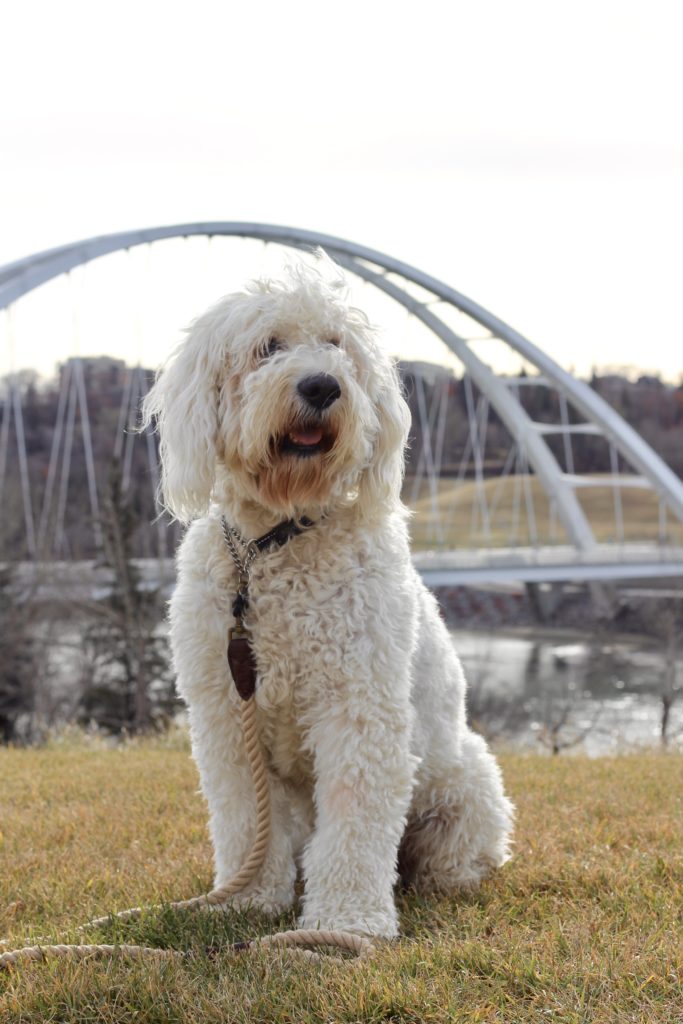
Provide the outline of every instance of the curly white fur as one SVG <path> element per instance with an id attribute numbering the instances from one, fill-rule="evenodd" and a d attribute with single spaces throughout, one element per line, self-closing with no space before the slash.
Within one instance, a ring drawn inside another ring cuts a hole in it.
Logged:
<path id="1" fill-rule="evenodd" d="M 273 814 L 272 840 L 265 864 L 240 901 L 274 912 L 292 905 L 298 866 L 306 879 L 301 925 L 395 936 L 397 920 L 393 894 L 398 869 L 420 889 L 472 886 L 507 858 L 513 808 L 503 791 L 499 769 L 483 740 L 465 726 L 465 678 L 435 603 L 413 568 L 400 493 L 409 416 L 393 365 L 378 343 L 364 314 L 347 305 L 344 281 L 298 263 L 284 282 L 260 281 L 218 303 L 194 323 L 187 339 L 162 371 L 146 403 L 146 419 L 156 416 L 160 430 L 165 502 L 180 521 L 192 522 L 178 554 L 178 583 L 171 605 L 172 644 L 179 691 L 189 706 L 193 749 L 210 812 L 217 887 L 227 882 L 243 861 L 254 835 L 254 797 L 240 733 L 239 701 L 226 664 L 226 642 L 237 575 L 220 533 L 221 514 L 247 538 L 259 536 L 285 517 L 309 516 L 317 525 L 280 548 L 261 555 L 253 564 L 248 618 L 258 669 L 259 727 L 269 766 Z M 341 395 L 322 411 L 313 410 L 296 389 L 300 380 L 323 373 L 336 379 Z"/>

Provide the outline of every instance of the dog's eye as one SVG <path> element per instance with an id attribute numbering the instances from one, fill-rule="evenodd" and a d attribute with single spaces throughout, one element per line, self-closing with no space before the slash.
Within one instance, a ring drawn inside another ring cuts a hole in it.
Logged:
<path id="1" fill-rule="evenodd" d="M 339 347 L 340 345 L 340 339 L 336 337 L 331 337 L 327 339 L 327 343 L 334 346 L 335 347 Z"/>
<path id="2" fill-rule="evenodd" d="M 283 348 L 283 343 L 276 338 L 272 337 L 269 340 L 265 349 L 265 356 L 270 357 Z"/>

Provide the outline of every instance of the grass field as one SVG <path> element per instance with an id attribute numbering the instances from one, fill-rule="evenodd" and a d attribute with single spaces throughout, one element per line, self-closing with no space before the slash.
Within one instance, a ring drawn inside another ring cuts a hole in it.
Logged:
<path id="1" fill-rule="evenodd" d="M 491 478 L 479 485 L 473 480 L 456 481 L 446 478 L 440 479 L 435 503 L 425 481 L 411 508 L 419 515 L 411 522 L 411 533 L 415 548 L 433 547 L 441 529 L 446 547 L 453 548 L 478 546 L 497 547 L 567 543 L 567 536 L 561 523 L 551 509 L 548 497 L 538 478 L 523 475 Z M 655 491 L 635 488 L 622 488 L 620 492 L 623 538 L 627 542 L 658 542 L 660 527 L 659 501 Z M 607 482 L 600 486 L 601 475 L 594 475 L 597 486 L 578 488 L 576 494 L 598 542 L 615 542 L 619 536 L 616 522 L 614 488 Z M 667 543 L 683 544 L 683 526 L 669 515 L 666 525 Z M 489 532 L 484 531 L 481 509 L 484 500 L 488 508 Z M 411 493 L 411 480 L 407 479 L 403 500 L 408 501 Z M 535 524 L 536 538 L 529 527 L 532 520 Z"/>
<path id="2" fill-rule="evenodd" d="M 601 1022 L 683 1022 L 683 756 L 636 755 L 615 759 L 502 757 L 506 781 L 518 809 L 515 857 L 477 894 L 425 900 L 408 894 L 400 899 L 403 939 L 382 949 L 373 963 L 308 965 L 279 954 L 206 955 L 204 948 L 272 930 L 274 923 L 256 915 L 153 912 L 144 920 L 94 932 L 81 941 L 125 941 L 192 949 L 195 955 L 183 962 L 50 962 L 0 972 L 0 1022 L 19 1022 L 244 1022 L 248 1021 L 325 1022 Z M 211 879 L 211 857 L 195 772 L 184 745 L 149 742 L 118 749 L 57 746 L 50 750 L 0 750 L 0 934 L 18 947 L 29 933 L 68 938 L 70 926 L 113 909 L 188 896 L 208 889 Z"/>

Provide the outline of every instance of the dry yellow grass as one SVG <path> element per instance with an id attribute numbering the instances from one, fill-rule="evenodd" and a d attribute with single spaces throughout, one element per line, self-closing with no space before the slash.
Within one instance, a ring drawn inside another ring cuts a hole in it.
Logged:
<path id="1" fill-rule="evenodd" d="M 487 547 L 524 546 L 534 544 L 528 509 L 533 509 L 538 544 L 567 543 L 566 535 L 538 478 L 522 475 L 500 479 L 488 479 L 481 486 L 471 479 L 458 484 L 446 478 L 439 480 L 435 514 L 433 500 L 427 484 L 423 484 L 412 508 L 418 514 L 410 526 L 415 548 L 434 546 L 435 541 L 435 526 L 440 522 L 446 545 L 453 548 L 482 546 Z M 660 529 L 658 497 L 653 491 L 634 488 L 621 488 L 624 540 L 628 542 L 658 542 Z M 618 540 L 613 486 L 605 485 L 576 489 L 578 498 L 598 542 L 614 542 Z M 670 518 L 666 525 L 668 543 L 683 544 L 683 526 Z M 490 533 L 484 531 L 481 511 L 482 493 L 489 509 Z M 407 481 L 404 501 L 409 499 L 411 482 Z"/>
<path id="2" fill-rule="evenodd" d="M 175 1022 L 504 1022 L 551 1021 L 572 1024 L 683 1022 L 683 757 L 642 755 L 602 760 L 508 756 L 503 759 L 506 782 L 519 808 L 515 856 L 478 894 L 428 899 L 401 896 L 403 939 L 382 950 L 376 961 L 362 965 L 305 964 L 272 955 L 207 955 L 204 948 L 272 929 L 274 924 L 256 915 L 153 912 L 146 919 L 91 934 L 89 941 L 135 941 L 193 950 L 194 956 L 180 963 L 91 962 L 38 964 L 0 973 L 0 1020 L 5 1024 Z M 129 905 L 187 896 L 205 890 L 211 882 L 210 852 L 195 771 L 186 750 L 151 743 L 120 749 L 0 750 L 0 933 L 19 946 L 30 931 L 64 937 L 74 923 Z"/>

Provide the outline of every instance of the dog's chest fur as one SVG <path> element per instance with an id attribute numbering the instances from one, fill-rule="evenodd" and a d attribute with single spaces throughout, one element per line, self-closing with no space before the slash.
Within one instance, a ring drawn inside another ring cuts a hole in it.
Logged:
<path id="1" fill-rule="evenodd" d="M 250 602 L 246 622 L 251 634 L 258 667 L 259 690 L 258 701 L 261 707 L 280 706 L 292 702 L 298 715 L 304 714 L 309 702 L 320 698 L 323 690 L 328 699 L 334 699 L 336 686 L 343 685 L 345 661 L 352 653 L 353 638 L 363 631 L 365 601 L 364 582 L 368 569 L 359 553 L 346 546 L 331 549 L 320 541 L 324 538 L 307 536 L 295 539 L 282 549 L 266 553 L 253 565 L 249 596 Z"/>
<path id="2" fill-rule="evenodd" d="M 307 731 L 321 708 L 345 701 L 350 686 L 357 686 L 362 697 L 368 653 L 386 643 L 386 633 L 395 631 L 397 643 L 405 642 L 411 610 L 403 592 L 388 588 L 386 577 L 398 569 L 404 558 L 400 532 L 369 538 L 361 533 L 354 537 L 347 527 L 324 521 L 281 547 L 260 554 L 252 565 L 248 609 L 245 621 L 250 633 L 258 670 L 256 698 L 260 713 L 262 739 L 274 767 L 283 776 L 301 782 L 312 774 Z M 216 643 L 224 646 L 228 627 L 234 623 L 231 607 L 237 588 L 237 575 L 218 525 L 207 523 L 207 570 L 215 609 L 221 612 L 216 619 Z M 384 608 L 378 624 L 378 595 L 381 591 Z"/>

